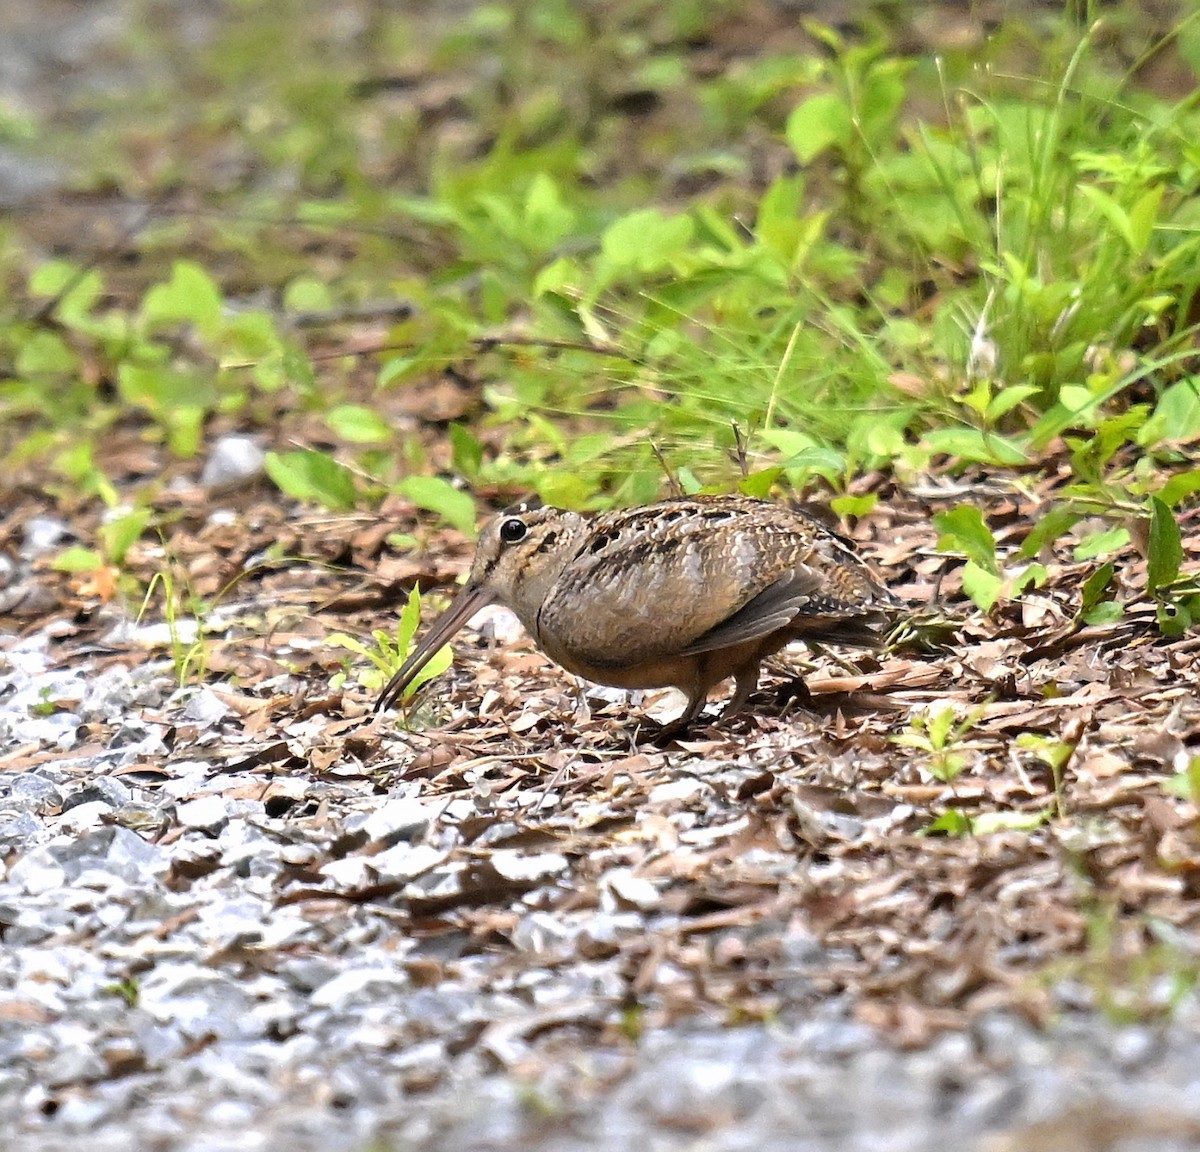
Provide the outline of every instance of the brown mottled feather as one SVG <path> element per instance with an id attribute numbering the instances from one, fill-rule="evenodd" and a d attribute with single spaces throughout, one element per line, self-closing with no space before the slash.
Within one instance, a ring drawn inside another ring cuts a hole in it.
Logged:
<path id="1" fill-rule="evenodd" d="M 802 512 L 776 504 L 734 496 L 678 498 L 589 518 L 552 508 L 509 510 L 485 525 L 468 581 L 452 608 L 432 630 L 381 696 L 381 706 L 396 698 L 414 674 L 466 619 L 462 611 L 495 600 L 511 608 L 549 656 L 571 671 L 597 682 L 628 688 L 676 685 L 689 695 L 689 706 L 677 724 L 685 725 L 699 712 L 711 687 L 733 675 L 738 683 L 731 709 L 739 708 L 757 681 L 760 661 L 795 639 L 870 647 L 899 604 L 842 538 Z"/>

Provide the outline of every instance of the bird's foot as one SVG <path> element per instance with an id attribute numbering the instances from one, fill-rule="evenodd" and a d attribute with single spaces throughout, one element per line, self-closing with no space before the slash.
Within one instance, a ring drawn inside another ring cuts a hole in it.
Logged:
<path id="1" fill-rule="evenodd" d="M 811 708 L 813 704 L 813 698 L 803 677 L 796 677 L 779 686 L 775 693 L 777 706 L 784 708 L 794 703 L 805 709 Z"/>
<path id="2" fill-rule="evenodd" d="M 662 725 L 650 734 L 650 742 L 657 747 L 664 747 L 670 744 L 678 737 L 684 734 L 694 722 L 696 717 L 682 716 L 674 721 Z"/>

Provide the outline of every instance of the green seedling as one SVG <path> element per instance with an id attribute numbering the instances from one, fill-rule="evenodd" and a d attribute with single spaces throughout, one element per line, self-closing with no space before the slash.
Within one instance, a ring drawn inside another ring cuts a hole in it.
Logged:
<path id="1" fill-rule="evenodd" d="M 372 633 L 375 644 L 371 647 L 344 633 L 334 633 L 328 637 L 328 643 L 345 649 L 368 660 L 375 667 L 359 676 L 363 687 L 376 692 L 397 672 L 414 647 L 414 639 L 420 625 L 422 614 L 422 599 L 418 588 L 414 586 L 398 619 L 394 636 L 383 630 L 376 630 Z M 441 648 L 414 678 L 403 693 L 403 700 L 411 699 L 422 685 L 447 670 L 453 659 L 452 648 L 448 645 Z"/>
<path id="2" fill-rule="evenodd" d="M 913 717 L 908 731 L 891 738 L 893 743 L 917 749 L 926 755 L 926 770 L 935 779 L 943 783 L 951 784 L 969 763 L 969 754 L 962 746 L 963 739 L 982 715 L 982 709 L 976 709 L 960 720 L 953 705 L 944 704 L 935 708 L 931 706 L 925 713 Z"/>

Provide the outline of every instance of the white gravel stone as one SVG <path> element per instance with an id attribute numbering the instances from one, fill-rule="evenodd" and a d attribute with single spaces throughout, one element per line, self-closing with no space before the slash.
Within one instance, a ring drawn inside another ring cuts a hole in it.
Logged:
<path id="1" fill-rule="evenodd" d="M 219 491 L 231 490 L 249 483 L 262 474 L 265 460 L 265 452 L 257 437 L 240 434 L 227 434 L 218 438 L 212 445 L 201 472 L 200 483 L 203 487 Z"/>
<path id="2" fill-rule="evenodd" d="M 498 874 L 508 880 L 533 882 L 550 878 L 566 871 L 569 866 L 568 858 L 558 853 L 548 853 L 532 854 L 514 849 L 494 851 L 489 857 L 489 861 Z"/>
<path id="3" fill-rule="evenodd" d="M 56 858 L 52 849 L 47 846 L 24 855 L 11 867 L 7 878 L 9 882 L 28 894 L 35 896 L 63 888 L 67 881 L 66 871 Z"/>
<path id="4" fill-rule="evenodd" d="M 614 869 L 605 875 L 603 883 L 611 894 L 622 904 L 646 911 L 657 909 L 661 903 L 661 896 L 655 885 L 648 880 L 635 876 L 629 869 Z"/>
<path id="5" fill-rule="evenodd" d="M 184 715 L 190 720 L 201 725 L 216 725 L 229 714 L 229 707 L 210 689 L 200 688 L 191 695 L 184 709 Z"/>
<path id="6" fill-rule="evenodd" d="M 409 983 L 406 973 L 394 968 L 370 967 L 346 969 L 313 991 L 310 1002 L 315 1006 L 342 1010 L 356 1002 L 372 1002 L 381 995 L 403 990 Z"/>
<path id="7" fill-rule="evenodd" d="M 331 860 L 320 867 L 320 873 L 341 889 L 352 889 L 362 887 L 374 881 L 375 875 L 370 858 L 354 856 L 343 859 Z"/>
<path id="8" fill-rule="evenodd" d="M 673 805 L 704 797 L 712 791 L 711 786 L 704 781 L 694 776 L 682 776 L 680 778 L 657 785 L 651 791 L 647 799 L 648 805 Z"/>
<path id="9" fill-rule="evenodd" d="M 400 880 L 413 879 L 430 871 L 448 859 L 450 853 L 427 845 L 417 845 L 399 844 L 372 857 L 365 858 L 378 877 L 388 880 Z"/>
<path id="10" fill-rule="evenodd" d="M 57 833 L 75 834 L 101 825 L 112 812 L 112 805 L 102 800 L 96 800 L 91 802 L 80 804 L 66 810 L 56 821 L 55 828 Z"/>
<path id="11" fill-rule="evenodd" d="M 220 795 L 209 794 L 176 806 L 176 818 L 183 827 L 214 833 L 223 827 L 229 820 L 226 802 Z"/>
<path id="12" fill-rule="evenodd" d="M 369 814 L 361 825 L 362 830 L 370 840 L 394 842 L 401 839 L 411 840 L 424 834 L 438 809 L 432 805 L 415 797 L 391 799 Z M 353 830 L 356 822 L 347 820 L 347 828 Z"/>
<path id="13" fill-rule="evenodd" d="M 62 520 L 46 516 L 34 516 L 24 522 L 20 555 L 25 559 L 34 559 L 47 553 L 58 549 L 71 534 L 68 525 Z"/>

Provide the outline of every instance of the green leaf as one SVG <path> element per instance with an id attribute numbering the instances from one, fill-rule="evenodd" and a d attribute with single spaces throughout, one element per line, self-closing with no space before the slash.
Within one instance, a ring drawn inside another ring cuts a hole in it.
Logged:
<path id="1" fill-rule="evenodd" d="M 795 255 L 801 238 L 801 223 L 804 186 L 803 177 L 791 175 L 778 178 L 759 198 L 753 232 L 759 243 L 789 265 Z"/>
<path id="2" fill-rule="evenodd" d="M 802 163 L 809 163 L 823 152 L 835 145 L 846 148 L 853 142 L 855 131 L 851 110 L 840 96 L 833 93 L 822 93 L 810 97 L 794 109 L 788 118 L 785 130 L 787 142 Z"/>
<path id="3" fill-rule="evenodd" d="M 548 294 L 562 293 L 566 290 L 570 291 L 584 279 L 584 274 L 577 263 L 565 257 L 558 257 L 542 268 L 533 281 L 532 294 L 535 299 Z"/>
<path id="4" fill-rule="evenodd" d="M 1152 594 L 1162 587 L 1171 583 L 1178 575 L 1183 558 L 1183 552 L 1179 527 L 1168 505 L 1157 497 L 1152 497 L 1147 580 L 1147 589 Z"/>
<path id="5" fill-rule="evenodd" d="M 1192 756 L 1189 761 L 1187 767 L 1162 783 L 1165 792 L 1186 800 L 1190 800 L 1195 804 L 1200 802 L 1200 756 Z"/>
<path id="6" fill-rule="evenodd" d="M 1024 540 L 1018 554 L 1020 558 L 1029 559 L 1039 554 L 1043 547 L 1053 542 L 1076 524 L 1083 517 L 1078 513 L 1064 507 L 1056 507 L 1036 521 L 1033 527 Z"/>
<path id="7" fill-rule="evenodd" d="M 1149 246 L 1155 225 L 1157 221 L 1164 190 L 1163 185 L 1156 185 L 1146 190 L 1131 207 L 1128 215 L 1130 240 L 1134 252 L 1139 255 L 1144 254 Z"/>
<path id="8" fill-rule="evenodd" d="M 283 295 L 283 306 L 289 312 L 321 312 L 329 310 L 333 305 L 332 297 L 326 284 L 322 281 L 313 277 L 300 276 L 288 283 Z"/>
<path id="9" fill-rule="evenodd" d="M 149 289 L 142 302 L 142 317 L 147 324 L 189 322 L 206 337 L 211 338 L 218 334 L 221 326 L 222 299 L 219 289 L 205 270 L 193 261 L 175 261 L 170 280 Z"/>
<path id="10" fill-rule="evenodd" d="M 120 503 L 120 497 L 115 487 L 96 463 L 93 446 L 90 441 L 85 440 L 68 445 L 54 457 L 53 464 L 56 471 L 67 477 L 80 493 L 97 497 L 106 505 L 112 507 Z"/>
<path id="11" fill-rule="evenodd" d="M 1041 563 L 1032 563 L 1012 576 L 1008 583 L 1008 595 L 1013 598 L 1018 598 L 1028 587 L 1040 587 L 1044 585 L 1049 575 L 1048 570 Z"/>
<path id="12" fill-rule="evenodd" d="M 1017 747 L 1030 751 L 1057 773 L 1063 768 L 1074 752 L 1076 745 L 1070 742 L 1051 738 L 1035 733 L 1026 732 L 1018 735 L 1015 742 Z"/>
<path id="13" fill-rule="evenodd" d="M 997 574 L 978 566 L 972 561 L 968 561 L 963 570 L 963 589 L 976 605 L 984 612 L 990 611 L 997 601 L 1004 587 L 1004 581 Z"/>
<path id="14" fill-rule="evenodd" d="M 282 337 L 273 317 L 261 312 L 244 312 L 231 317 L 225 322 L 222 333 L 225 356 L 223 367 L 226 372 L 243 371 L 248 367 L 256 384 L 264 391 L 275 391 L 286 385 L 312 387 L 312 368 L 305 354 Z"/>
<path id="15" fill-rule="evenodd" d="M 1130 543 L 1130 534 L 1124 527 L 1116 527 L 1106 531 L 1091 533 L 1084 537 L 1073 550 L 1073 556 L 1076 561 L 1085 561 L 1103 555 L 1121 550 Z"/>
<path id="16" fill-rule="evenodd" d="M 594 479 L 586 475 L 557 470 L 542 473 L 533 478 L 537 496 L 546 504 L 558 507 L 575 508 L 583 506 L 596 494 L 596 484 Z M 655 477 L 655 489 L 660 477 Z M 636 499 L 630 502 L 642 502 Z"/>
<path id="17" fill-rule="evenodd" d="M 167 445 L 172 454 L 180 458 L 193 458 L 199 451 L 202 443 L 205 418 L 205 409 L 190 407 L 173 409 L 164 422 L 167 433 Z"/>
<path id="18" fill-rule="evenodd" d="M 1123 239 L 1133 253 L 1139 253 L 1138 242 L 1128 214 L 1115 198 L 1095 185 L 1080 183 L 1077 187 L 1077 191 L 1094 205 L 1100 214 L 1109 224 L 1113 232 Z"/>
<path id="19" fill-rule="evenodd" d="M 1036 812 L 998 812 L 982 813 L 971 820 L 973 835 L 980 836 L 1005 831 L 1034 831 L 1048 820 L 1051 814 L 1049 808 Z"/>
<path id="20" fill-rule="evenodd" d="M 1200 469 L 1195 469 L 1172 476 L 1166 482 L 1157 494 L 1162 501 L 1172 508 L 1187 497 L 1200 490 Z"/>
<path id="21" fill-rule="evenodd" d="M 401 380 L 423 367 L 425 363 L 421 358 L 413 356 L 395 356 L 387 359 L 383 364 L 379 372 L 378 381 L 379 387 L 384 388 L 396 381 Z"/>
<path id="22" fill-rule="evenodd" d="M 166 432 L 168 445 L 173 453 L 182 457 L 192 457 L 198 450 L 201 440 L 205 415 L 217 403 L 217 393 L 212 377 L 195 370 L 180 370 L 164 365 L 142 365 L 126 362 L 118 367 L 118 390 L 123 400 L 150 413 Z"/>
<path id="23" fill-rule="evenodd" d="M 905 99 L 906 89 L 902 75 L 912 67 L 908 61 L 886 59 L 874 63 L 866 72 L 861 85 L 858 107 L 857 121 L 868 144 L 873 150 L 891 146 L 895 119 Z"/>
<path id="24" fill-rule="evenodd" d="M 1175 444 L 1185 444 L 1200 438 L 1200 377 L 1191 376 L 1168 387 L 1161 396 L 1153 412 L 1137 433 L 1137 443 L 1143 446 L 1152 446 L 1160 443 Z"/>
<path id="25" fill-rule="evenodd" d="M 955 726 L 956 714 L 952 705 L 945 704 L 930 712 L 927 718 L 926 724 L 930 742 L 933 749 L 938 750 L 945 748 L 949 737 Z"/>
<path id="26" fill-rule="evenodd" d="M 414 585 L 398 620 L 395 633 L 396 645 L 401 660 L 406 659 L 420 624 L 422 613 L 422 601 L 418 585 Z"/>
<path id="27" fill-rule="evenodd" d="M 141 365 L 126 361 L 118 367 L 118 386 L 121 397 L 128 403 L 142 408 L 160 418 L 176 409 L 208 408 L 216 404 L 218 397 L 212 378 L 199 372 L 173 368 L 166 365 Z"/>
<path id="28" fill-rule="evenodd" d="M 1157 624 L 1163 635 L 1172 638 L 1178 638 L 1188 631 L 1192 626 L 1194 619 L 1191 603 L 1187 600 L 1175 599 L 1159 603 L 1156 610 Z"/>
<path id="29" fill-rule="evenodd" d="M 69 328 L 89 328 L 93 322 L 90 313 L 103 291 L 103 280 L 95 269 L 86 271 L 67 261 L 54 260 L 41 265 L 30 278 L 30 289 L 33 294 L 58 298 L 55 313 Z"/>
<path id="30" fill-rule="evenodd" d="M 122 564 L 130 547 L 140 538 L 151 518 L 151 511 L 147 508 L 139 508 L 117 518 L 107 521 L 100 526 L 99 535 L 104 547 L 104 551 L 110 562 L 118 566 Z"/>
<path id="31" fill-rule="evenodd" d="M 951 836 L 962 837 L 970 836 L 972 829 L 972 822 L 970 817 L 959 809 L 949 808 L 924 828 L 924 833 L 944 833 Z"/>
<path id="32" fill-rule="evenodd" d="M 891 424 L 871 422 L 868 428 L 865 443 L 870 453 L 884 461 L 889 461 L 904 454 L 907 444 L 903 430 Z"/>
<path id="33" fill-rule="evenodd" d="M 758 436 L 766 443 L 788 457 L 793 456 L 801 452 L 818 446 L 818 442 L 810 435 L 795 429 L 787 428 L 769 428 L 761 431 Z"/>
<path id="34" fill-rule="evenodd" d="M 452 423 L 449 427 L 449 436 L 452 452 L 452 462 L 456 470 L 469 480 L 473 480 L 478 477 L 482 465 L 484 452 L 483 445 L 466 426 L 458 423 Z"/>
<path id="35" fill-rule="evenodd" d="M 396 631 L 396 642 L 399 665 L 410 653 L 422 616 L 422 599 L 418 587 L 414 586 L 398 621 Z M 446 644 L 432 657 L 406 687 L 402 699 L 408 699 L 424 684 L 444 672 L 452 662 L 452 648 Z"/>
<path id="36" fill-rule="evenodd" d="M 75 354 L 62 338 L 48 330 L 34 333 L 20 345 L 16 358 L 16 371 L 20 376 L 27 377 L 47 374 L 64 375 L 78 371 L 78 360 Z"/>
<path id="37" fill-rule="evenodd" d="M 468 537 L 474 537 L 476 530 L 476 507 L 473 499 L 468 493 L 456 488 L 443 478 L 417 475 L 405 478 L 395 486 L 395 491 L 409 499 L 413 504 L 440 515 L 449 524 Z"/>
<path id="38" fill-rule="evenodd" d="M 328 646 L 344 648 L 358 655 L 370 658 L 372 654 L 370 649 L 358 639 L 342 632 L 329 633 L 325 638 L 325 642 Z"/>
<path id="39" fill-rule="evenodd" d="M 357 638 L 341 632 L 332 633 L 325 638 L 329 646 L 342 648 L 370 660 L 376 669 L 362 676 L 361 681 L 366 688 L 379 688 L 394 674 L 409 655 L 422 618 L 422 599 L 418 587 L 414 586 L 398 618 L 394 637 L 381 630 L 376 630 L 373 634 L 375 645 L 370 647 Z M 402 699 L 408 699 L 425 683 L 444 672 L 452 660 L 452 649 L 447 645 L 439 649 L 407 686 Z"/>
<path id="40" fill-rule="evenodd" d="M 644 209 L 626 214 L 607 228 L 601 239 L 601 266 L 610 276 L 634 272 L 650 273 L 670 268 L 671 260 L 690 244 L 694 230 L 692 219 L 683 215 L 669 216 L 656 209 Z"/>
<path id="41" fill-rule="evenodd" d="M 346 404 L 335 407 L 324 417 L 330 429 L 341 439 L 354 443 L 384 443 L 393 440 L 393 432 L 390 426 L 375 410 L 360 405 Z"/>
<path id="42" fill-rule="evenodd" d="M 741 479 L 738 483 L 738 489 L 742 494 L 757 499 L 764 499 L 768 498 L 774 485 L 779 479 L 784 471 L 779 467 L 768 467 L 751 473 Z"/>
<path id="43" fill-rule="evenodd" d="M 575 215 L 564 203 L 557 185 L 551 177 L 542 171 L 532 178 L 526 198 L 524 209 L 525 221 L 531 237 L 535 239 L 540 249 L 544 251 L 554 248 L 570 234 L 575 225 Z"/>
<path id="44" fill-rule="evenodd" d="M 352 474 L 343 466 L 326 454 L 306 449 L 283 453 L 267 452 L 264 470 L 281 491 L 295 499 L 317 503 L 336 511 L 347 511 L 354 507 L 357 499 L 357 492 Z"/>
<path id="45" fill-rule="evenodd" d="M 1103 601 L 1085 613 L 1081 614 L 1082 621 L 1089 626 L 1101 626 L 1116 622 L 1124 616 L 1124 606 L 1117 601 Z"/>
<path id="46" fill-rule="evenodd" d="M 870 493 L 860 496 L 853 496 L 849 495 L 836 497 L 830 501 L 830 506 L 837 516 L 844 519 L 851 517 L 862 517 L 870 514 L 876 506 L 878 499 L 878 493 Z"/>
<path id="47" fill-rule="evenodd" d="M 998 577 L 1000 572 L 995 553 L 995 538 L 986 524 L 978 508 L 968 505 L 960 505 L 954 509 L 934 515 L 933 522 L 939 533 L 938 548 L 943 551 L 955 551 L 963 554 L 978 567 Z"/>
<path id="48" fill-rule="evenodd" d="M 38 266 L 29 277 L 29 287 L 32 294 L 51 298 L 61 295 L 81 274 L 82 270 L 76 265 L 64 260 L 50 260 Z"/>
<path id="49" fill-rule="evenodd" d="M 788 475 L 794 488 L 802 488 L 812 473 L 821 476 L 833 484 L 845 475 L 847 465 L 844 455 L 831 448 L 818 446 L 800 451 L 788 457 L 781 465 Z"/>
<path id="50" fill-rule="evenodd" d="M 1041 391 L 1040 387 L 1033 385 L 1014 385 L 1001 389 L 987 405 L 985 411 L 986 418 L 991 422 L 997 421 L 1003 416 L 1029 398 L 1036 395 Z"/>
<path id="51" fill-rule="evenodd" d="M 930 453 L 950 455 L 964 460 L 1001 465 L 1020 465 L 1028 462 L 1027 453 L 1013 441 L 997 434 L 971 428 L 947 428 L 929 430 L 922 438 Z"/>
<path id="52" fill-rule="evenodd" d="M 1084 384 L 1064 384 L 1060 389 L 1058 394 L 1059 404 L 1074 417 L 1079 417 L 1099 405 L 1100 399 Z"/>
<path id="53" fill-rule="evenodd" d="M 1085 616 L 1100 604 L 1103 596 L 1108 590 L 1115 574 L 1115 565 L 1110 561 L 1100 566 L 1085 580 L 1081 592 L 1081 604 L 1080 615 Z"/>
<path id="54" fill-rule="evenodd" d="M 66 549 L 55 557 L 52 566 L 55 570 L 65 572 L 81 572 L 94 571 L 105 567 L 105 561 L 97 551 L 79 546 L 73 546 Z"/>

